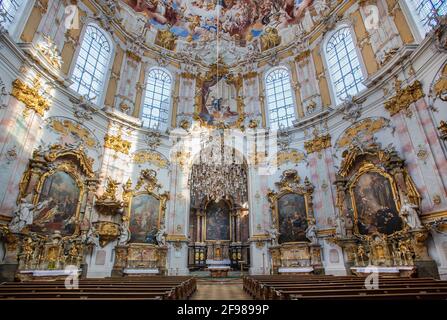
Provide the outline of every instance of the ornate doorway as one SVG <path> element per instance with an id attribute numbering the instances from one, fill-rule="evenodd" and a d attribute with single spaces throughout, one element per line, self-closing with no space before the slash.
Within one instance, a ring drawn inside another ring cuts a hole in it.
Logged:
<path id="1" fill-rule="evenodd" d="M 195 270 L 213 266 L 228 266 L 234 269 L 241 269 L 241 262 L 244 267 L 249 267 L 249 230 L 247 184 L 247 166 L 245 161 L 233 148 L 222 147 L 217 149 L 209 147 L 203 148 L 198 157 L 192 166 L 189 184 L 191 196 L 191 204 L 189 230 L 189 255 L 188 264 L 190 269 Z"/>

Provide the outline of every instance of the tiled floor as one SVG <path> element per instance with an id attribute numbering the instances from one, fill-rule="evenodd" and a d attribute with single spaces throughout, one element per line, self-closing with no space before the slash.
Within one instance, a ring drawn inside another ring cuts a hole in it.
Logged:
<path id="1" fill-rule="evenodd" d="M 251 297 L 243 291 L 242 279 L 204 280 L 198 279 L 197 284 L 197 290 L 195 294 L 190 298 L 193 300 L 251 300 Z"/>

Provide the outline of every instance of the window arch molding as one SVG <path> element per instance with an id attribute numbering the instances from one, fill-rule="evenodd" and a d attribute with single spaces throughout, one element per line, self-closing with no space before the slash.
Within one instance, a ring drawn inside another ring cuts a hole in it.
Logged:
<path id="1" fill-rule="evenodd" d="M 292 79 L 291 74 L 292 70 L 288 66 L 280 65 L 265 70 L 263 79 L 264 81 L 265 107 L 268 127 L 275 129 L 280 129 L 280 122 L 285 128 L 289 128 L 293 126 L 293 121 L 297 120 L 296 99 L 294 91 L 292 88 Z M 287 78 L 286 82 L 279 79 L 280 73 L 287 74 Z M 275 85 L 274 81 L 280 81 Z M 275 90 L 278 88 L 282 90 L 279 91 Z"/>
<path id="2" fill-rule="evenodd" d="M 79 39 L 81 39 L 77 47 L 71 63 L 69 75 L 72 82 L 73 77 L 77 64 L 81 50 L 82 44 L 85 38 L 88 27 L 91 26 L 98 29 L 108 42 L 109 48 L 109 54 L 108 62 L 105 63 L 104 67 L 105 71 L 103 77 L 102 83 L 100 89 L 101 93 L 93 103 L 97 105 L 103 105 L 106 95 L 109 82 L 115 55 L 115 42 L 111 35 L 105 30 L 95 21 L 89 18 L 85 23 L 82 29 Z"/>
<path id="3" fill-rule="evenodd" d="M 142 122 L 143 128 L 162 131 L 166 130 L 169 126 L 169 122 L 172 116 L 172 109 L 173 101 L 172 96 L 175 83 L 174 84 L 175 79 L 172 73 L 169 69 L 158 66 L 151 66 L 145 71 L 144 90 L 140 107 L 139 117 Z M 169 100 L 166 104 L 162 102 L 167 99 Z M 151 83 L 148 82 L 153 79 Z"/>
<path id="4" fill-rule="evenodd" d="M 331 66 L 329 62 L 329 55 L 327 51 L 328 46 L 335 35 L 340 31 L 344 29 L 349 32 L 350 37 L 351 37 L 356 59 L 357 59 L 360 72 L 362 79 L 358 81 L 357 86 L 359 90 L 353 94 L 351 91 L 351 95 L 355 95 L 360 92 L 366 88 L 363 83 L 366 79 L 368 74 L 366 70 L 361 52 L 357 45 L 357 40 L 356 35 L 351 24 L 347 22 L 342 22 L 326 34 L 323 42 L 320 48 L 320 52 L 326 72 L 325 73 L 328 80 L 327 85 L 328 85 L 331 98 L 331 100 L 334 106 L 340 105 L 343 101 L 338 97 L 336 88 L 335 87 L 335 80 L 337 80 L 331 70 Z"/>

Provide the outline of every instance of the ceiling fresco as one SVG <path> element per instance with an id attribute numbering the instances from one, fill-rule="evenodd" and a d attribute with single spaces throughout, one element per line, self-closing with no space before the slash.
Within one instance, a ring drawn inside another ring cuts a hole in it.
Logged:
<path id="1" fill-rule="evenodd" d="M 158 33 L 157 38 L 158 44 L 176 52 L 187 51 L 193 53 L 194 51 L 198 52 L 202 59 L 211 63 L 216 60 L 216 55 L 228 61 L 233 60 L 249 52 L 261 52 L 277 46 L 284 42 L 281 36 L 286 30 L 300 23 L 304 19 L 315 0 L 159 0 L 123 0 L 125 4 L 144 17 L 146 28 Z"/>

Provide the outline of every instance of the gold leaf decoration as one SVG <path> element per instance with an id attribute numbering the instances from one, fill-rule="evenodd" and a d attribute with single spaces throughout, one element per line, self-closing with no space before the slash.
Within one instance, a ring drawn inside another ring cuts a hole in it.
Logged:
<path id="1" fill-rule="evenodd" d="M 402 111 L 406 111 L 410 106 L 411 104 L 416 102 L 425 96 L 422 89 L 422 84 L 418 81 L 416 81 L 410 85 L 404 88 L 401 88 L 401 81 L 397 80 L 395 85 L 396 89 L 396 95 L 391 98 L 385 102 L 385 109 L 389 111 L 391 116 L 392 116 Z"/>
<path id="2" fill-rule="evenodd" d="M 169 163 L 167 159 L 161 154 L 159 152 L 146 150 L 139 150 L 134 153 L 132 158 L 134 163 L 141 164 L 146 163 L 150 163 L 160 168 L 165 168 L 169 166 Z"/>
<path id="3" fill-rule="evenodd" d="M 124 154 L 129 154 L 129 153 L 131 146 L 131 142 L 123 139 L 121 133 L 117 135 L 106 134 L 104 138 L 105 143 L 104 144 L 105 147 L 111 149 L 115 150 L 116 152 L 120 152 Z"/>
<path id="4" fill-rule="evenodd" d="M 45 111 L 49 110 L 49 101 L 42 96 L 39 92 L 39 88 L 33 88 L 29 86 L 19 79 L 15 79 L 12 84 L 13 86 L 11 95 L 15 97 L 19 101 L 25 104 L 26 108 L 31 109 L 41 116 L 43 116 Z"/>

